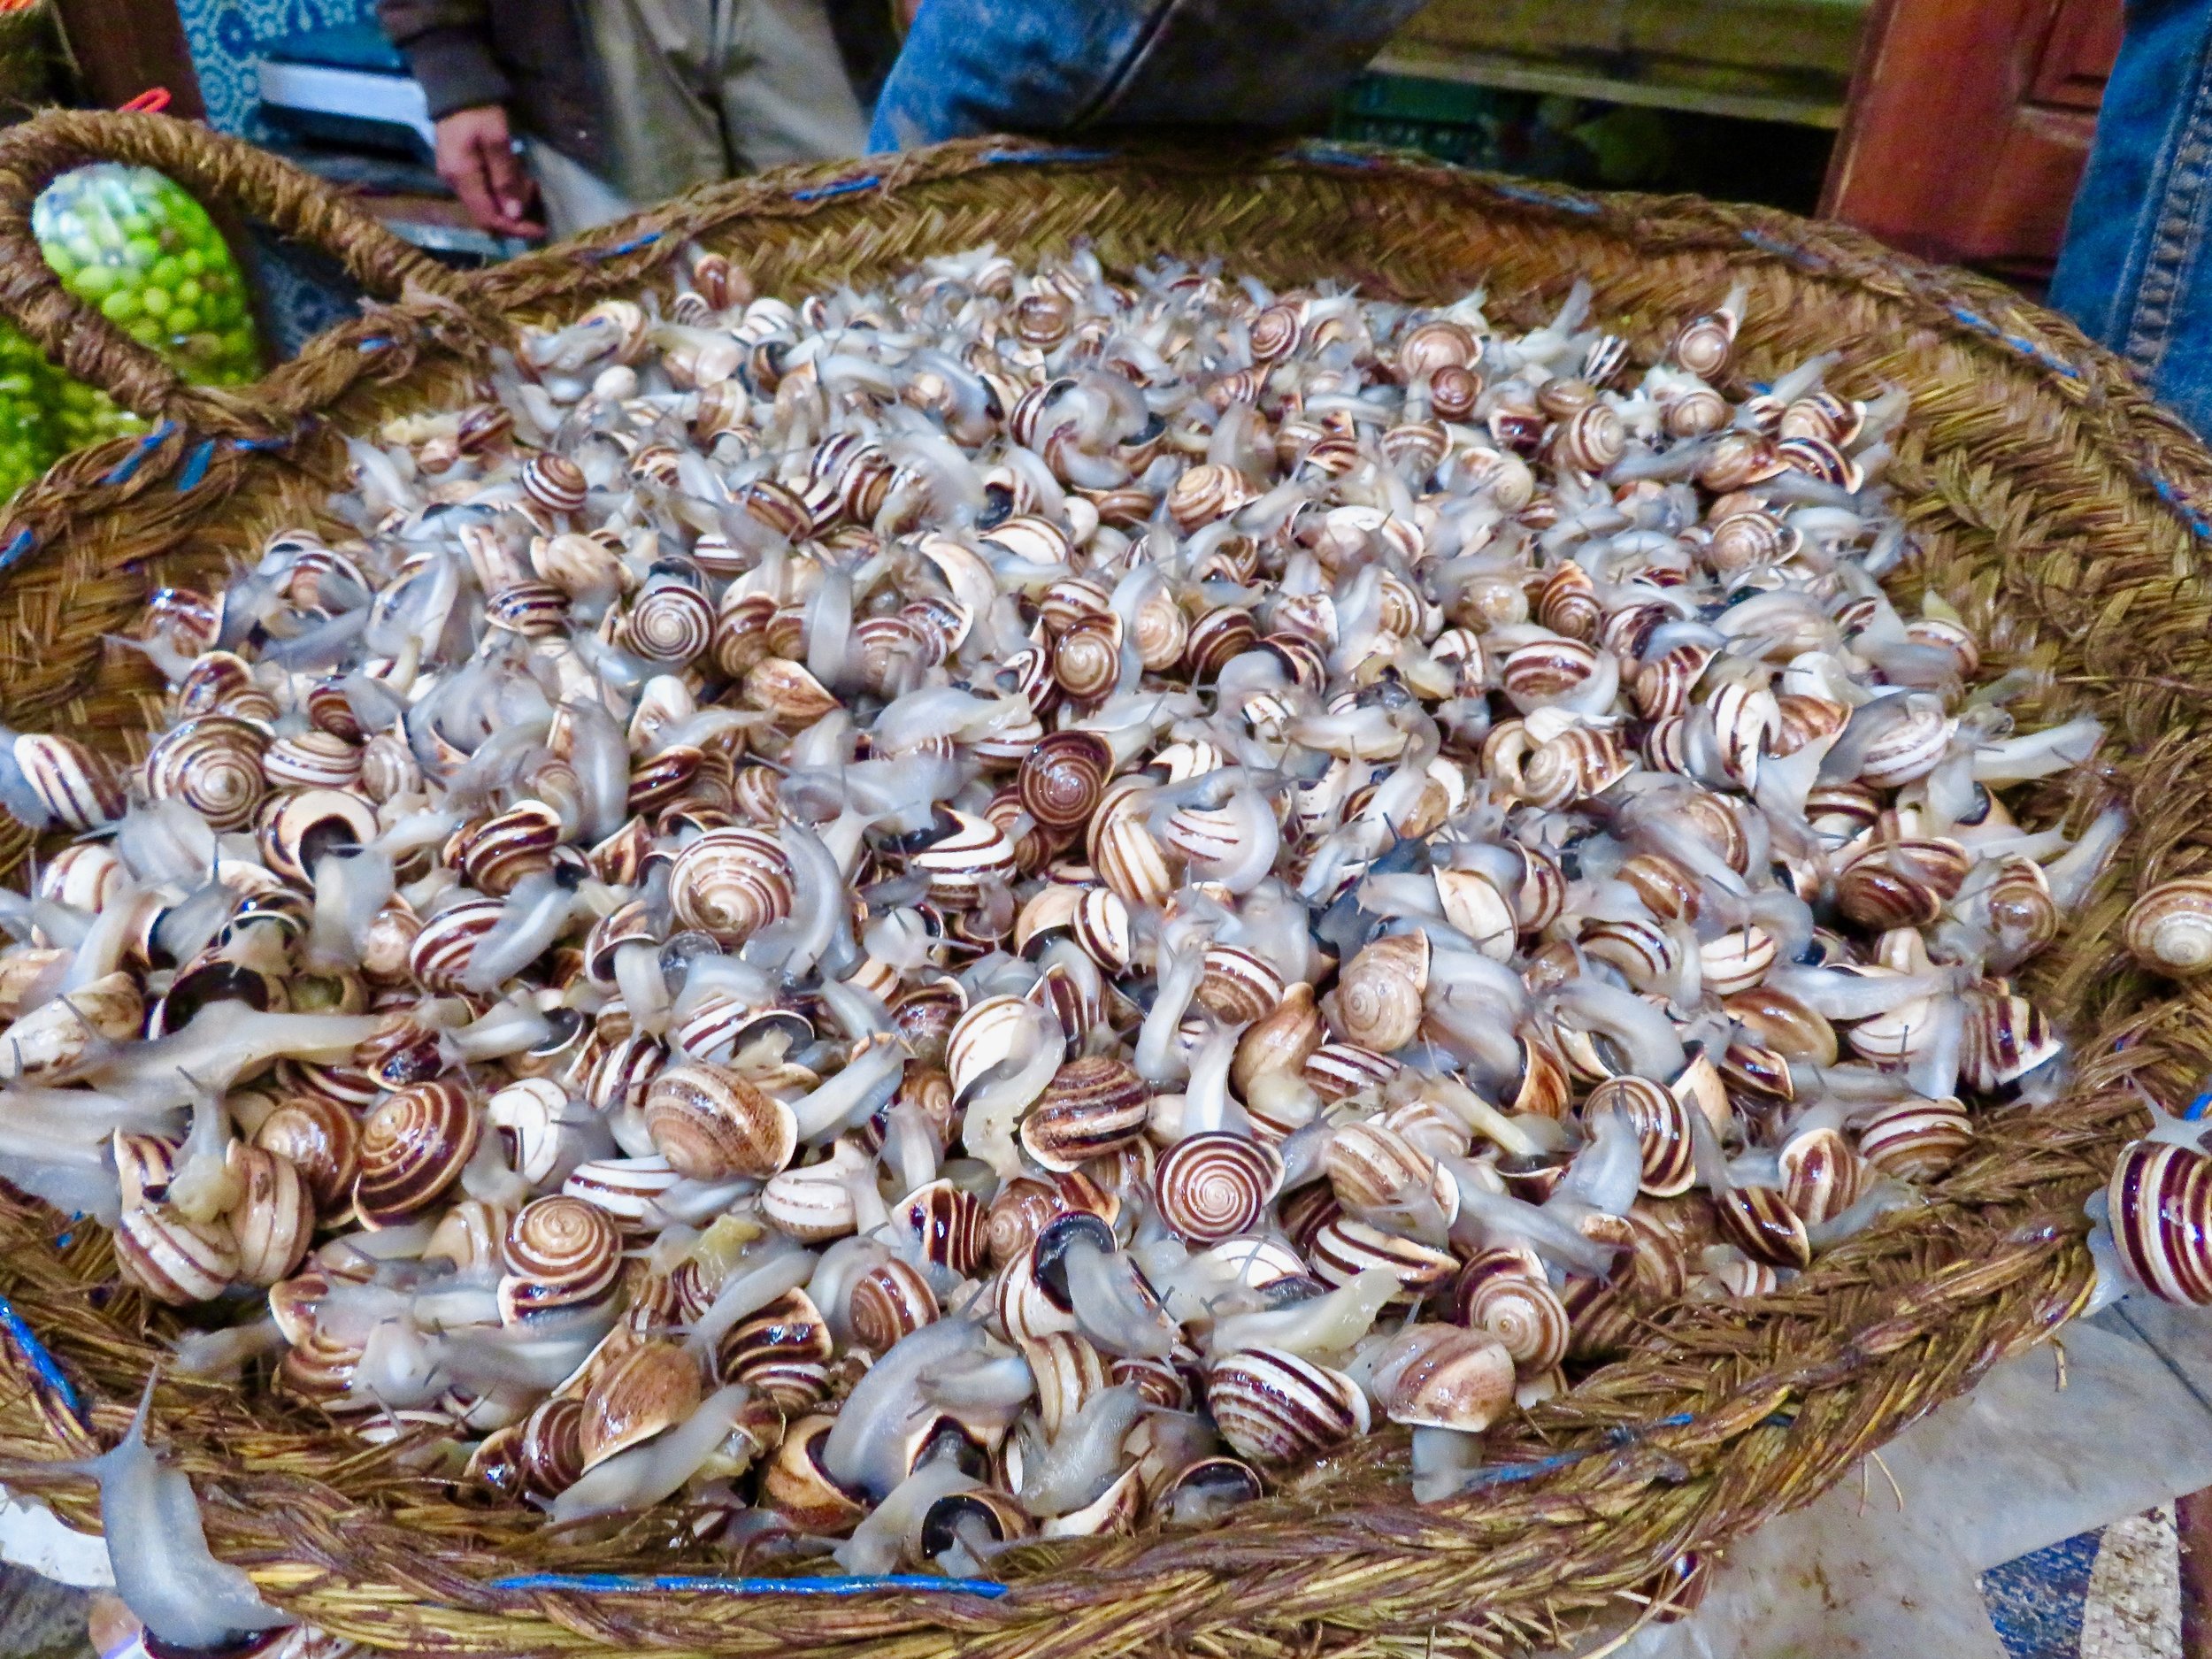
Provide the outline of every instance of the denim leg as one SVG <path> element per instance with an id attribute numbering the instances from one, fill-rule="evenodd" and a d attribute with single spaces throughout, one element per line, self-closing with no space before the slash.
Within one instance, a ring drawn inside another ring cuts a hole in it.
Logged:
<path id="1" fill-rule="evenodd" d="M 2050 295 L 2051 303 L 2126 359 L 2156 396 L 2202 433 L 2212 434 L 2212 264 L 2206 256 L 2207 232 L 2212 229 L 2212 0 L 2147 0 L 2130 7 L 2123 47 L 2104 98 L 2091 160 L 2074 204 Z"/>
<path id="2" fill-rule="evenodd" d="M 1340 90 L 1420 0 L 926 0 L 879 97 L 870 147 L 882 150 L 992 131 L 1065 133 L 1089 127 L 1155 124 L 1221 124 L 1291 128 L 1321 120 Z"/>

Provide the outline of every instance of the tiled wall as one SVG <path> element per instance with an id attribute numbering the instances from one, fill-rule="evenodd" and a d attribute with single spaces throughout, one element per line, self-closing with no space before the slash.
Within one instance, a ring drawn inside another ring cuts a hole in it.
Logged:
<path id="1" fill-rule="evenodd" d="M 257 99 L 255 67 L 261 43 L 291 34 L 349 22 L 370 14 L 370 0 L 177 0 L 211 124 L 219 130 L 255 137 L 267 136 L 255 115 Z"/>

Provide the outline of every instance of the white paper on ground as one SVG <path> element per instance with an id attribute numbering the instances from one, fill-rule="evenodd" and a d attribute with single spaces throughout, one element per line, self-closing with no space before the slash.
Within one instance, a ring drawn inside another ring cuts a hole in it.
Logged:
<path id="1" fill-rule="evenodd" d="M 18 1499 L 0 1491 L 0 1557 L 50 1579 L 81 1588 L 112 1588 L 114 1580 L 104 1539 L 81 1533 L 65 1525 L 48 1508 L 34 1500 Z"/>
<path id="2" fill-rule="evenodd" d="M 1871 1463 L 1805 1509 L 1778 1518 L 1729 1550 L 1698 1613 L 1678 1624 L 1646 1628 L 1620 1651 L 1633 1659 L 1855 1659 L 1917 1654 L 1955 1659 L 2005 1659 L 1975 1580 L 1983 1570 L 2212 1484 L 2212 1317 L 2131 1302 L 1994 1370 L 1975 1390 L 1904 1432 Z"/>

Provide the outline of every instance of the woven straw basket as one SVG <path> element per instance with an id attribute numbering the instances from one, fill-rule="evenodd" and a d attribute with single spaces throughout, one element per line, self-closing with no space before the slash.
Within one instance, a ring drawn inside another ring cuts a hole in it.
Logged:
<path id="1" fill-rule="evenodd" d="M 2212 1059 L 2212 979 L 2182 992 L 2133 970 L 2116 942 L 2125 895 L 2139 881 L 2212 869 L 2211 457 L 2068 325 L 1993 284 L 1896 257 L 1849 233 L 1763 211 L 1675 199 L 1591 197 L 1341 150 L 1107 154 L 995 140 L 733 182 L 480 276 L 455 277 L 271 158 L 164 119 L 63 115 L 0 135 L 0 305 L 62 360 L 159 423 L 150 436 L 73 457 L 22 500 L 0 535 L 0 703 L 7 721 L 140 753 L 160 694 L 134 655 L 103 647 L 157 582 L 208 578 L 277 526 L 307 520 L 343 474 L 338 432 L 450 399 L 512 319 L 556 318 L 659 280 L 692 240 L 744 262 L 763 291 L 798 295 L 989 241 L 1021 260 L 1087 238 L 1109 266 L 1213 258 L 1278 284 L 1350 280 L 1371 295 L 1436 301 L 1486 282 L 1493 312 L 1530 326 L 1580 277 L 1595 286 L 1597 316 L 1649 361 L 1675 322 L 1749 283 L 1736 372 L 1762 380 L 1818 350 L 1840 356 L 1828 383 L 1848 395 L 1904 386 L 1913 397 L 1891 471 L 1920 549 L 1901 582 L 1940 591 L 1978 629 L 1992 664 L 2049 672 L 2035 720 L 2091 710 L 2110 726 L 2100 777 L 2031 800 L 2035 820 L 2080 823 L 2107 796 L 2130 801 L 2134 819 L 2116 874 L 2032 974 L 2028 990 L 2070 1034 L 2078 1071 L 2062 1104 L 1986 1113 L 1976 1148 L 1919 1209 L 1840 1246 L 1777 1296 L 1683 1306 L 1653 1320 L 1642 1349 L 1492 1436 L 1492 1465 L 1468 1496 L 1422 1508 L 1407 1495 L 1403 1432 L 1379 1435 L 1284 1485 L 1222 1530 L 1025 1548 L 1005 1559 L 1002 1595 L 895 1588 L 801 1595 L 776 1582 L 671 1579 L 718 1570 L 666 1515 L 590 1547 L 547 1538 L 534 1515 L 464 1502 L 297 1409 L 235 1387 L 164 1381 L 156 1396 L 155 1440 L 195 1480 L 217 1552 L 248 1567 L 270 1600 L 336 1636 L 418 1653 L 554 1655 L 634 1650 L 883 1659 L 1091 1659 L 1141 1652 L 1220 1655 L 1493 1654 L 1582 1638 L 1665 1610 L 1692 1562 L 1824 1488 L 1896 1431 L 2076 1313 L 2093 1282 L 2080 1208 L 2141 1116 L 2140 1093 L 2185 1100 Z M 146 164 L 334 253 L 382 299 L 246 396 L 196 390 L 73 303 L 36 259 L 26 208 L 56 170 L 100 157 Z M 119 1282 L 103 1232 L 0 1194 L 0 1481 L 96 1528 L 90 1483 L 45 1468 L 114 1441 L 170 1327 Z"/>

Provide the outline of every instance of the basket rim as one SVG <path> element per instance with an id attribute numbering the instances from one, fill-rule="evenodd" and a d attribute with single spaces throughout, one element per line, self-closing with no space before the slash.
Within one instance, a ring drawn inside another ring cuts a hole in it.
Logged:
<path id="1" fill-rule="evenodd" d="M 514 318 L 635 286 L 666 268 L 688 240 L 748 219 L 801 216 L 857 197 L 883 198 L 994 167 L 1085 176 L 1121 169 L 1234 178 L 1295 170 L 1429 184 L 1474 211 L 1595 232 L 1663 250 L 1720 254 L 1732 264 L 1781 263 L 1814 280 L 1851 286 L 1919 313 L 1975 351 L 2001 360 L 2087 416 L 2085 435 L 2150 504 L 2196 543 L 2212 542 L 2212 456 L 2138 391 L 2112 355 L 1993 282 L 1894 254 L 1857 234 L 1765 209 L 1728 208 L 1681 197 L 1612 196 L 1492 176 L 1335 142 L 1195 157 L 992 138 L 896 157 L 795 169 L 716 187 L 484 273 L 471 286 L 470 312 Z M 1691 1472 L 1709 1473 L 1728 1449 L 1757 1436 L 1791 1436 L 1809 1395 L 1841 1389 L 1935 1331 L 1976 1325 L 1939 1366 L 1939 1384 L 1878 1425 L 1882 1439 L 2077 1312 L 2092 1285 L 2077 1206 L 2088 1185 L 2076 1172 L 2064 1202 L 2022 1201 L 2007 1227 L 1982 1225 L 1972 1236 L 1998 1248 L 1955 1252 L 1939 1268 L 1863 1316 L 1835 1350 L 1743 1378 L 1705 1410 L 1604 1430 L 1586 1421 L 1581 1443 L 1540 1465 L 1512 1465 L 1495 1483 L 1571 1513 Z M 208 438 L 165 426 L 81 457 L 32 492 L 0 557 L 0 572 L 27 569 L 66 541 L 70 517 L 132 506 L 158 487 L 213 504 L 266 445 Z M 450 305 L 419 299 L 383 307 L 324 336 L 272 380 L 316 392 L 319 410 L 357 385 L 403 376 L 428 351 L 480 354 L 483 341 Z M 1064 1575 L 1016 1578 L 989 1609 L 954 1594 L 887 1588 L 872 1630 L 995 1632 L 1093 1604 Z M 543 1620 L 581 1640 L 613 1628 L 576 1602 L 628 1586 L 510 1583 L 455 1604 L 487 1616 Z M 65 1455 L 96 1447 L 87 1423 L 39 1377 L 38 1340 L 0 1297 L 0 1380 L 37 1398 Z M 2096 1143 L 2114 1145 L 2140 1108 L 2115 1075 L 2079 1102 Z M 83 1514 L 82 1485 L 6 1457 L 0 1477 L 21 1491 L 47 1491 Z M 1210 1571 L 1231 1581 L 1267 1557 L 1209 1540 Z M 1647 1548 L 1653 1558 L 1713 1542 L 1695 1528 Z M 1980 1318 L 1993 1296 L 2030 1286 L 2004 1321 Z M 1357 1519 L 1329 1516 L 1324 1544 L 1358 1537 Z M 1860 1253 L 1854 1243 L 1822 1261 L 1847 1273 Z M 17 1284 L 19 1266 L 0 1259 L 0 1291 Z M 1755 1502 L 1732 1517 L 1746 1525 L 1763 1512 Z M 1879 1228 L 1884 1238 L 1920 1222 Z"/>

